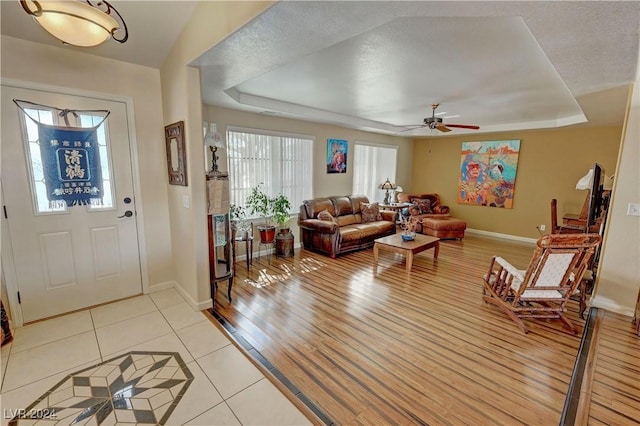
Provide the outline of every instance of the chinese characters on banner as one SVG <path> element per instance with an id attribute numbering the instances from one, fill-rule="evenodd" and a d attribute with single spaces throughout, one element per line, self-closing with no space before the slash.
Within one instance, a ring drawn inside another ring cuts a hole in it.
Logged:
<path id="1" fill-rule="evenodd" d="M 89 204 L 94 205 L 101 205 L 103 195 L 102 180 L 96 128 L 81 128 L 59 127 L 38 123 L 39 136 L 47 194 L 50 204 L 54 207 L 58 207 L 64 203 L 68 206 Z"/>

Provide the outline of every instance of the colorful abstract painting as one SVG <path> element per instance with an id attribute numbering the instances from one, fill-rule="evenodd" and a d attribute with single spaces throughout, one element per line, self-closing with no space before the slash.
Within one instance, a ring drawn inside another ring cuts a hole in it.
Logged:
<path id="1" fill-rule="evenodd" d="M 327 139 L 327 173 L 346 173 L 347 169 L 348 141 L 339 139 Z"/>
<path id="2" fill-rule="evenodd" d="M 459 203 L 502 208 L 512 208 L 514 195 L 516 174 L 520 147 L 520 140 L 507 140 L 503 141 L 462 142 L 460 173 L 457 198 Z"/>

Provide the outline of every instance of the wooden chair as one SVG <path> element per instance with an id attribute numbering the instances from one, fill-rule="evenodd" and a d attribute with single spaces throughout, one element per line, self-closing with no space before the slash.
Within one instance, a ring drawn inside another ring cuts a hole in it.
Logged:
<path id="1" fill-rule="evenodd" d="M 563 219 L 564 223 L 562 225 L 558 224 L 557 213 L 557 200 L 552 198 L 551 203 L 551 233 L 556 234 L 579 233 L 584 233 L 586 230 L 586 218 L 582 221 L 567 221 Z"/>
<path id="2" fill-rule="evenodd" d="M 565 214 L 562 218 L 562 224 L 558 224 L 557 209 L 557 199 L 551 199 L 551 233 L 574 233 L 587 232 L 587 223 L 591 222 L 588 217 L 589 213 L 589 195 L 587 195 L 579 215 L 573 214 Z M 602 207 L 600 210 L 599 216 L 595 219 L 594 224 L 589 227 L 588 232 L 593 233 L 598 233 L 603 234 L 602 226 L 606 221 L 611 190 L 604 190 L 602 193 Z"/>
<path id="3" fill-rule="evenodd" d="M 493 256 L 487 273 L 483 278 L 483 297 L 486 302 L 497 305 L 517 324 L 524 333 L 529 332 L 521 318 L 552 319 L 560 319 L 563 325 L 575 335 L 578 331 L 564 315 L 567 301 L 576 289 L 589 265 L 597 247 L 601 242 L 600 234 L 552 234 L 541 237 L 537 242 L 537 246 L 526 270 L 519 270 L 501 257 Z"/>

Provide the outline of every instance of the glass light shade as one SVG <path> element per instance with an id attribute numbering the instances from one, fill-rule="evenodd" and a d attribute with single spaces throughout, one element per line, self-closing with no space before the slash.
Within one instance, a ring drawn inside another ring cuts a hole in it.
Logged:
<path id="1" fill-rule="evenodd" d="M 119 26 L 115 19 L 98 9 L 87 4 L 74 1 L 40 1 L 39 3 L 42 8 L 41 15 L 33 17 L 46 31 L 66 44 L 82 47 L 90 47 L 98 45 L 107 40 Z M 37 7 L 34 5 L 31 11 L 36 12 Z"/>
<path id="2" fill-rule="evenodd" d="M 388 178 L 387 180 L 379 185 L 379 189 L 389 190 L 391 189 L 395 189 L 396 187 L 396 185 L 390 182 Z"/>
<path id="3" fill-rule="evenodd" d="M 225 145 L 220 134 L 217 131 L 217 125 L 214 123 L 210 123 L 209 130 L 205 136 L 204 142 L 206 146 L 210 147 L 225 148 Z"/>

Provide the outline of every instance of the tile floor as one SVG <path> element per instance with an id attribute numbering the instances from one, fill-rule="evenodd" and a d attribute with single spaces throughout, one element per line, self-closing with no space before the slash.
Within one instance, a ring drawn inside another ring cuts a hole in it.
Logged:
<path id="1" fill-rule="evenodd" d="M 134 361 L 144 364 L 152 352 L 172 352 L 180 355 L 161 363 L 174 363 L 176 372 L 183 364 L 189 371 L 181 374 L 181 378 L 192 376 L 192 380 L 175 406 L 166 411 L 166 425 L 298 425 L 311 423 L 231 342 L 203 313 L 194 311 L 173 288 L 161 292 L 145 295 L 67 315 L 15 329 L 13 342 L 1 348 L 1 388 L 2 426 L 7 425 L 17 410 L 29 407 L 54 387 L 59 390 L 67 386 L 93 384 L 97 364 L 114 359 L 126 368 L 131 362 L 122 356 L 135 350 Z M 96 419 L 100 418 L 102 424 L 144 424 L 127 412 L 126 408 L 98 416 L 90 416 L 77 424 L 98 424 Z M 88 397 L 79 392 L 75 395 L 83 405 Z M 59 424 L 70 424 L 69 420 L 58 419 Z M 73 373 L 80 375 L 75 380 L 67 377 Z M 27 421 L 18 424 L 36 424 Z"/>

